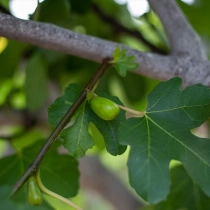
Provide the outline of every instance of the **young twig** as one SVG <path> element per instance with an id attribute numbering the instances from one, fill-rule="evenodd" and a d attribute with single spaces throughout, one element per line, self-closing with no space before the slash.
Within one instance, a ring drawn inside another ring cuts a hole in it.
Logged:
<path id="1" fill-rule="evenodd" d="M 101 77 L 109 66 L 111 66 L 110 62 L 109 64 L 110 58 L 109 60 L 108 58 L 103 60 L 102 64 L 100 65 L 98 69 L 92 77 L 87 85 L 83 90 L 75 101 L 61 120 L 52 133 L 49 137 L 45 144 L 35 158 L 31 164 L 28 168 L 23 174 L 14 186 L 13 191 L 11 196 L 20 189 L 23 184 L 24 184 L 31 174 L 31 173 L 36 171 L 39 164 L 43 158 L 46 153 L 50 148 L 60 133 L 69 121 L 75 112 L 86 98 L 87 89 L 92 90 L 95 85 L 97 82 Z"/>

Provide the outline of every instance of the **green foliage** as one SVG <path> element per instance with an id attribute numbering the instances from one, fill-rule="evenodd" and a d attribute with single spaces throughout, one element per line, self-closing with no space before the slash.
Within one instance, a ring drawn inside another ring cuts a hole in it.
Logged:
<path id="1" fill-rule="evenodd" d="M 25 90 L 27 106 L 30 111 L 35 111 L 39 109 L 43 106 L 47 99 L 47 78 L 46 65 L 42 58 L 40 54 L 34 54 L 28 61 L 26 67 Z"/>
<path id="2" fill-rule="evenodd" d="M 71 125 L 67 128 L 63 130 L 60 136 L 64 139 L 64 145 L 67 149 L 70 155 L 76 158 L 79 158 L 85 155 L 85 152 L 93 146 L 94 142 L 91 136 L 88 132 L 88 125 L 90 122 L 94 123 L 103 136 L 105 141 L 106 147 L 108 152 L 113 155 L 120 155 L 125 151 L 126 147 L 120 145 L 117 140 L 118 138 L 117 128 L 122 120 L 125 120 L 125 111 L 120 111 L 119 115 L 113 120 L 109 121 L 105 121 L 99 118 L 92 110 L 87 102 L 84 102 L 83 104 L 77 112 L 76 116 L 76 120 L 73 125 Z M 53 126 L 57 125 L 60 120 L 65 113 L 72 104 L 77 96 L 79 95 L 79 89 L 76 84 L 70 84 L 66 89 L 64 95 L 59 98 L 50 106 L 48 110 L 49 121 Z M 115 97 L 106 97 L 106 98 L 110 99 L 119 104 L 123 104 Z"/>
<path id="3" fill-rule="evenodd" d="M 61 26 L 67 26 L 69 25 L 70 17 L 70 5 L 68 0 L 59 0 L 59 4 L 56 0 L 46 0 L 40 3 L 40 8 L 36 8 L 39 9 L 40 9 L 38 14 L 35 15 L 38 16 L 38 20 L 41 21 L 49 23 L 52 23 Z"/>
<path id="4" fill-rule="evenodd" d="M 5 49 L 1 54 L 0 52 L 0 78 L 8 78 L 12 77 L 14 73 L 17 69 L 19 65 L 20 59 L 22 55 L 22 54 L 27 47 L 27 44 L 14 41 L 9 40 L 7 47 Z"/>
<path id="5" fill-rule="evenodd" d="M 80 92 L 80 88 L 76 85 L 78 84 L 70 84 L 65 90 L 65 91 L 64 95 L 56 99 L 52 105 L 48 108 L 48 119 L 49 123 L 55 127 L 57 126 L 57 125 L 65 114 L 69 108 L 71 106 L 78 96 Z"/>
<path id="6" fill-rule="evenodd" d="M 9 10 L 9 0 L 0 0 L 0 4 L 5 8 Z"/>
<path id="7" fill-rule="evenodd" d="M 10 199 L 9 197 L 11 193 L 11 186 L 9 186 L 6 184 L 2 184 L 0 187 L 0 199 L 1 205 L 0 203 L 1 208 L 7 210 L 11 209 L 18 210 L 53 210 L 53 208 L 49 207 L 44 201 L 41 206 L 32 206 L 28 203 L 27 198 L 27 189 L 25 186 L 23 190 L 22 188 L 20 193 L 19 191 L 15 198 Z M 6 163 L 6 160 L 8 165 L 11 161 L 12 163 L 12 158 L 5 160 Z M 17 165 L 16 167 L 13 167 L 13 171 L 12 171 L 14 174 L 14 168 L 17 170 Z M 8 174 L 7 175 L 11 177 L 11 174 Z M 14 161 L 13 164 L 15 164 Z M 22 191 L 24 190 L 25 192 Z M 0 163 L 1 165 L 1 161 Z M 11 171 L 9 172 L 11 173 Z M 15 172 L 16 174 L 16 170 Z"/>
<path id="8" fill-rule="evenodd" d="M 6 157 L 0 160 L 0 168 L 4 170 L 0 174 L 0 201 L 2 209 L 17 209 L 16 206 L 19 206 L 18 209 L 23 210 L 21 209 L 27 210 L 36 209 L 41 210 L 52 209 L 45 202 L 39 207 L 34 207 L 30 206 L 27 200 L 27 184 L 24 185 L 18 193 L 14 195 L 12 199 L 7 199 L 11 195 L 12 189 L 14 184 L 23 172 L 26 169 L 37 154 L 37 153 L 43 145 L 43 141 L 41 141 L 21 151 L 17 154 Z M 79 173 L 77 168 L 77 164 L 76 160 L 71 157 L 67 155 L 59 155 L 57 152 L 58 143 L 56 143 L 47 154 L 44 158 L 40 166 L 41 168 L 41 175 L 43 183 L 50 189 L 57 193 L 67 197 L 72 197 L 77 193 L 78 187 L 78 181 Z"/>
<path id="9" fill-rule="evenodd" d="M 208 14 L 210 6 L 210 4 L 209 0 L 203 0 L 195 1 L 194 4 L 190 5 L 187 4 L 179 0 L 178 1 L 179 5 L 185 14 L 195 30 L 200 34 L 205 37 L 205 38 L 210 39 L 210 28 L 208 27 L 207 27 L 209 23 L 208 20 Z M 198 17 L 200 18 L 197 18 Z"/>
<path id="10" fill-rule="evenodd" d="M 103 136 L 99 131 L 97 127 L 92 123 L 89 123 L 88 130 L 88 131 L 92 137 L 95 143 L 96 148 L 97 152 L 98 150 L 99 152 L 104 150 L 105 149 L 105 145 Z"/>
<path id="11" fill-rule="evenodd" d="M 50 150 L 45 156 L 40 166 L 41 178 L 43 183 L 46 187 L 52 191 L 57 193 L 65 197 L 72 197 L 76 195 L 78 190 L 79 185 L 78 181 L 79 175 L 78 168 L 78 164 L 76 160 L 70 156 L 68 155 L 64 155 L 58 154 L 57 150 L 61 143 L 57 142 L 56 142 Z M 44 142 L 38 142 L 37 144 L 33 145 L 29 148 L 23 150 L 23 156 L 27 158 L 27 160 L 26 165 L 30 165 L 28 164 L 34 159 L 38 152 L 42 147 Z"/>
<path id="12" fill-rule="evenodd" d="M 146 90 L 146 84 L 145 79 L 141 76 L 135 73 L 131 72 L 127 72 L 127 73 L 126 77 L 119 77 L 122 85 L 122 89 L 126 94 L 126 95 L 130 102 L 137 102 L 142 98 L 145 96 Z M 138 96 L 136 93 L 137 89 L 138 91 Z"/>
<path id="13" fill-rule="evenodd" d="M 167 82 L 159 84 L 148 96 L 148 104 L 146 114 L 143 118 L 137 118 L 125 119 L 125 111 L 121 111 L 117 118 L 111 121 L 105 121 L 101 119 L 92 111 L 88 102 L 84 102 L 67 126 L 60 135 L 69 154 L 77 158 L 84 156 L 86 151 L 96 143 L 101 149 L 106 148 L 111 155 L 118 155 L 124 153 L 127 144 L 131 146 L 128 167 L 131 184 L 144 199 L 154 204 L 148 204 L 146 209 L 157 210 L 176 210 L 180 209 L 197 210 L 205 210 L 210 206 L 209 177 L 209 140 L 195 137 L 190 130 L 202 124 L 209 116 L 209 88 L 199 85 L 192 86 L 180 91 L 180 79 L 173 79 Z M 62 89 L 70 83 L 77 83 L 68 86 L 63 96 L 59 97 L 48 109 L 50 125 L 56 126 L 78 96 L 81 90 L 79 87 L 84 87 L 98 65 L 91 61 L 53 51 L 32 47 L 24 43 L 8 40 L 8 44 L 5 49 L 0 40 L 0 48 L 4 49 L 0 54 L 0 136 L 15 134 L 14 130 L 21 131 L 25 133 L 12 138 L 10 142 L 16 153 L 6 157 L 8 145 L 7 141 L 0 145 L 0 156 L 3 157 L 0 161 L 0 209 L 31 210 L 64 209 L 61 203 L 53 206 L 52 198 L 46 198 L 41 206 L 33 207 L 27 202 L 27 183 L 10 201 L 9 198 L 13 186 L 18 179 L 37 154 L 45 142 L 35 143 L 38 139 L 46 138 L 51 131 L 44 118 L 37 117 L 33 112 L 43 109 L 46 100 L 58 95 L 58 89 Z M 93 2 L 107 15 L 131 30 L 139 31 L 145 39 L 155 46 L 167 52 L 167 39 L 161 22 L 152 10 L 138 18 L 131 17 L 125 4 L 120 6 L 113 0 L 100 1 L 94 0 L 59 0 L 46 0 L 41 3 L 35 14 L 31 15 L 31 19 L 54 24 L 71 30 L 120 43 L 141 51 L 147 51 L 151 49 L 134 36 L 122 32 L 106 21 L 94 10 L 91 4 Z M 108 70 L 97 85 L 96 92 L 100 96 L 108 98 L 122 105 L 118 98 L 102 94 L 116 95 L 128 106 L 137 110 L 144 109 L 146 94 L 158 83 L 129 71 L 139 67 L 132 56 L 127 56 L 126 51 L 119 48 L 115 52 L 113 58 L 113 67 Z M 41 163 L 41 175 L 43 183 L 51 190 L 65 197 L 72 197 L 77 193 L 79 173 L 76 160 L 71 156 L 58 154 L 57 150 L 60 145 L 56 143 L 49 151 Z M 209 17 L 209 0 L 194 1 L 191 6 L 177 0 L 192 25 L 205 41 L 205 46 L 208 51 L 210 38 Z M 172 159 L 180 160 L 184 165 L 168 166 Z M 0 0 L 0 5 L 9 10 L 9 0 Z M 105 207 L 92 204 L 91 209 L 102 209 Z M 7 125 L 12 115 L 12 124 Z M 116 68 L 119 75 L 112 69 Z M 50 83 L 49 92 L 46 90 Z"/>
<path id="14" fill-rule="evenodd" d="M 210 195 L 209 185 L 210 175 L 210 160 L 209 158 L 210 144 L 209 140 L 196 137 L 190 131 L 190 129 L 200 126 L 204 121 L 208 119 L 210 111 L 210 91 L 208 87 L 199 84 L 191 86 L 182 91 L 180 90 L 181 82 L 181 78 L 174 78 L 156 86 L 152 92 L 147 97 L 148 104 L 145 117 L 139 118 L 130 118 L 121 124 L 119 130 L 119 143 L 126 145 L 130 145 L 131 149 L 128 161 L 129 176 L 131 185 L 141 197 L 151 203 L 156 203 L 166 198 L 169 191 L 169 164 L 172 159 L 181 161 L 194 182 L 197 183 L 206 194 Z"/>
<path id="15" fill-rule="evenodd" d="M 118 46 L 114 52 L 113 56 L 113 60 L 110 62 L 114 64 L 114 67 L 120 76 L 125 77 L 127 73 L 127 71 L 129 71 L 137 69 L 139 65 L 138 63 L 134 62 L 135 60 L 135 56 L 127 56 L 126 54 L 127 50 L 122 50 L 122 52 Z"/>
<path id="16" fill-rule="evenodd" d="M 170 188 L 170 192 L 166 200 L 159 203 L 155 205 L 151 205 L 144 209 L 145 210 L 175 210 L 180 209 L 199 210 L 206 209 L 207 206 L 210 206 L 210 198 L 206 195 L 203 192 L 193 181 L 187 173 L 182 164 L 178 163 L 174 163 L 176 164 L 171 168 L 170 172 L 171 184 Z"/>
<path id="17" fill-rule="evenodd" d="M 126 147 L 119 144 L 118 139 L 118 133 L 117 129 L 121 122 L 121 121 L 125 120 L 125 111 L 121 110 L 120 111 L 119 115 L 114 119 L 110 121 L 107 121 L 103 120 L 94 113 L 90 107 L 88 103 L 86 109 L 89 114 L 91 117 L 91 122 L 93 122 L 101 133 L 103 135 L 107 151 L 114 156 L 123 154 L 126 149 Z M 109 96 L 105 94 L 99 96 L 107 98 L 109 99 L 120 105 L 124 105 L 122 103 L 117 97 Z"/>
<path id="18" fill-rule="evenodd" d="M 83 14 L 87 12 L 90 6 L 91 0 L 69 0 L 71 7 L 72 12 L 74 13 Z"/>
<path id="19" fill-rule="evenodd" d="M 88 132 L 88 125 L 89 117 L 86 113 L 85 111 L 85 107 L 86 103 L 84 103 L 80 109 L 75 123 L 71 126 L 70 127 L 63 130 L 60 136 L 63 140 L 64 138 L 64 146 L 68 151 L 68 153 L 72 156 L 76 158 L 80 158 L 84 156 L 86 151 L 94 146 L 94 142 L 91 136 Z"/>

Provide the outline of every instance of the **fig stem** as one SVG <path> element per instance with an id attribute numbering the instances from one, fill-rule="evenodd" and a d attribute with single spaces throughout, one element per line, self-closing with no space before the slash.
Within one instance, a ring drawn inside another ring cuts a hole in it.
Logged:
<path id="1" fill-rule="evenodd" d="M 143 117 L 145 114 L 145 112 L 141 112 L 128 108 L 124 106 L 118 105 L 117 103 L 117 106 L 121 109 L 129 112 L 140 116 Z"/>
<path id="2" fill-rule="evenodd" d="M 69 200 L 65 198 L 54 192 L 53 192 L 45 187 L 42 182 L 41 180 L 40 171 L 39 169 L 36 174 L 36 180 L 39 187 L 44 193 L 53 197 L 63 202 L 77 210 L 84 210 Z"/>

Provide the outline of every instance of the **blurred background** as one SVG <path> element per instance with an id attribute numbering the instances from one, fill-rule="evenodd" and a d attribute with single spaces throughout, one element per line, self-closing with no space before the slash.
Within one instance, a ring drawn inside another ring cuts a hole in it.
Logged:
<path id="1" fill-rule="evenodd" d="M 87 60 L 53 51 L 47 50 L 34 46 L 0 37 L 0 158 L 6 157 L 31 145 L 38 140 L 47 138 L 52 131 L 52 127 L 48 124 L 47 115 L 47 108 L 58 97 L 62 95 L 66 86 L 71 83 L 76 83 L 83 88 L 97 68 L 99 64 Z M 121 43 L 141 51 L 165 54 L 169 53 L 168 41 L 161 23 L 158 17 L 151 9 L 146 0 L 58 0 L 44 0 L 40 1 L 34 0 L 0 0 L 0 12 L 12 15 L 22 19 L 27 19 L 54 24 L 80 33 L 86 34 Z M 92 210 L 139 209 L 146 205 L 129 186 L 126 164 L 128 150 L 123 155 L 114 157 L 106 152 L 102 136 L 94 125 L 90 123 L 89 130 L 95 141 L 96 146 L 87 152 L 87 158 L 82 158 L 80 163 L 81 177 L 81 188 L 77 196 L 71 199 L 81 207 Z M 159 81 L 129 72 L 125 78 L 120 77 L 111 67 L 97 85 L 95 93 L 105 93 L 119 97 L 126 107 L 141 111 L 146 109 L 146 96 Z M 210 55 L 210 23 L 209 18 L 210 0 L 181 0 L 177 2 L 191 24 L 199 35 L 208 56 Z M 70 208 L 48 198 L 56 209 L 66 210 Z M 113 186 L 117 189 L 113 195 L 112 190 Z M 61 152 L 67 152 L 62 147 Z M 4 171 L 0 170 L 0 175 Z"/>

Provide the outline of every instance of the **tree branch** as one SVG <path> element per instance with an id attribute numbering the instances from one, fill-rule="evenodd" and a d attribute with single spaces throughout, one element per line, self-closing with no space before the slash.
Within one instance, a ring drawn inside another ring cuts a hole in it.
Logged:
<path id="1" fill-rule="evenodd" d="M 78 33 L 58 27 L 54 25 L 27 20 L 23 20 L 9 16 L 10 15 L 0 14 L 0 36 L 15 40 L 32 44 L 44 48 L 58 51 L 76 56 L 90 60 L 100 62 L 107 57 L 111 57 L 116 47 L 119 46 L 122 48 L 128 48 L 132 54 L 141 57 L 140 62 L 144 63 L 143 59 L 149 59 L 151 55 L 144 53 L 140 52 L 136 50 L 131 49 L 125 46 L 118 43 L 103 40 L 99 38 Z"/>
<path id="2" fill-rule="evenodd" d="M 195 55 L 197 54 L 195 48 L 201 46 L 195 44 L 194 49 L 190 48 L 190 52 L 184 53 L 180 44 L 178 44 L 181 49 L 179 54 L 174 53 L 174 54 L 167 56 L 160 55 L 153 53 L 147 53 L 138 51 L 121 44 L 78 33 L 49 24 L 26 20 L 21 20 L 5 14 L 0 14 L 0 35 L 8 38 L 36 45 L 44 48 L 58 51 L 94 61 L 100 62 L 107 57 L 111 57 L 116 47 L 120 47 L 122 49 L 127 49 L 129 55 L 135 55 L 137 63 L 140 63 L 139 67 L 136 72 L 145 76 L 162 80 L 166 80 L 179 75 L 183 80 L 184 87 L 196 83 L 201 83 L 205 85 L 210 85 L 210 75 L 209 71 L 210 67 L 210 63 L 203 58 L 200 53 L 196 58 Z M 189 38 L 187 33 L 186 42 Z M 181 36 L 181 40 L 186 34 Z M 200 47 L 197 52 L 201 51 Z M 189 37 L 193 34 L 189 33 Z M 175 35 L 171 41 L 175 39 Z M 186 43 L 184 46 L 190 45 Z"/>
<path id="3" fill-rule="evenodd" d="M 188 54 L 193 57 L 204 60 L 206 59 L 204 52 L 202 49 L 201 44 L 199 38 L 194 31 L 178 7 L 175 1 L 176 0 L 148 0 L 150 4 L 153 9 L 159 16 L 163 25 L 164 25 L 170 44 L 171 48 L 171 53 L 174 54 L 184 53 Z"/>

